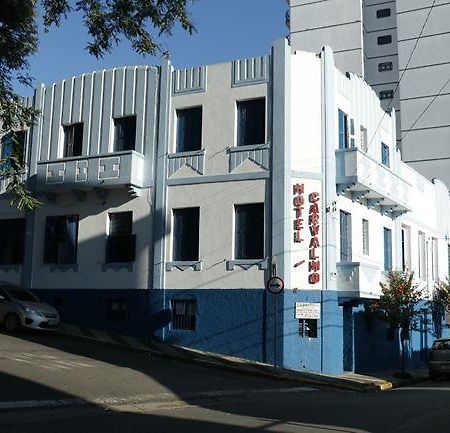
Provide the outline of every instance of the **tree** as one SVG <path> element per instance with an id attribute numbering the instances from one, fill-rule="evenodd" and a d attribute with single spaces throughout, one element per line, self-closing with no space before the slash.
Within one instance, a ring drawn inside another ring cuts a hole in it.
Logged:
<path id="1" fill-rule="evenodd" d="M 441 337 L 442 333 L 442 319 L 446 313 L 450 313 L 450 276 L 448 276 L 445 281 L 440 281 L 436 283 L 433 293 L 431 301 L 428 303 L 433 313 L 436 335 L 437 337 Z"/>
<path id="2" fill-rule="evenodd" d="M 0 137 L 5 138 L 5 133 L 16 131 L 29 127 L 34 123 L 38 114 L 34 109 L 24 106 L 21 97 L 14 92 L 13 85 L 14 80 L 29 86 L 33 85 L 29 71 L 28 58 L 38 52 L 38 35 L 37 26 L 38 8 L 41 7 L 43 14 L 42 20 L 46 32 L 54 25 L 58 27 L 72 10 L 82 13 L 84 23 L 90 38 L 86 46 L 88 52 L 98 58 L 108 53 L 124 38 L 130 41 L 133 49 L 138 53 L 154 55 L 164 50 L 156 38 L 164 34 L 170 35 L 175 24 L 180 24 L 183 29 L 191 33 L 195 30 L 189 16 L 187 5 L 195 0 L 0 0 Z M 33 208 L 39 204 L 23 182 L 24 164 L 11 149 L 17 148 L 18 143 L 13 133 L 8 152 L 3 152 L 0 156 L 0 179 L 8 179 L 8 190 L 14 194 L 13 204 L 20 208 Z"/>
<path id="3" fill-rule="evenodd" d="M 406 347 L 406 342 L 409 337 L 409 332 L 413 320 L 418 314 L 416 307 L 421 298 L 421 292 L 416 284 L 413 283 L 413 273 L 396 271 L 390 271 L 388 275 L 386 283 L 379 283 L 382 289 L 382 293 L 379 300 L 373 303 L 372 306 L 379 314 L 381 318 L 389 324 L 392 329 L 400 329 L 401 355 L 401 370 L 403 373 L 405 369 Z"/>

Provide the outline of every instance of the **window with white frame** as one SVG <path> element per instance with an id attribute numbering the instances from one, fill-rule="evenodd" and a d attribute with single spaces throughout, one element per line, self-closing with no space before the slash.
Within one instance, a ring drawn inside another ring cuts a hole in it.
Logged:
<path id="1" fill-rule="evenodd" d="M 128 117 L 115 118 L 114 121 L 115 131 L 114 152 L 123 151 L 135 150 L 136 133 L 136 116 L 126 116 Z"/>
<path id="2" fill-rule="evenodd" d="M 173 249 L 172 253 L 173 261 L 199 261 L 199 225 L 200 207 L 193 207 L 191 208 L 187 208 L 173 209 Z"/>
<path id="3" fill-rule="evenodd" d="M 266 115 L 265 98 L 257 98 L 259 99 L 254 99 L 237 102 L 237 146 L 241 146 L 262 144 L 266 143 L 265 119 Z"/>
<path id="4" fill-rule="evenodd" d="M 402 271 L 411 271 L 412 267 L 411 266 L 411 231 L 410 226 L 402 225 L 401 234 L 401 240 L 402 262 Z"/>
<path id="5" fill-rule="evenodd" d="M 419 278 L 423 280 L 427 279 L 426 278 L 426 242 L 425 235 L 424 233 L 419 231 L 418 236 L 418 270 Z"/>
<path id="6" fill-rule="evenodd" d="M 46 217 L 44 255 L 44 263 L 55 264 L 77 264 L 78 223 L 79 217 L 78 215 L 65 215 L 63 216 L 50 216 Z"/>
<path id="7" fill-rule="evenodd" d="M 367 152 L 368 148 L 368 141 L 367 130 L 365 127 L 361 126 L 360 129 L 360 142 L 361 150 L 365 152 Z"/>
<path id="8" fill-rule="evenodd" d="M 82 156 L 83 126 L 83 122 L 70 125 L 63 125 L 64 133 L 64 157 Z"/>
<path id="9" fill-rule="evenodd" d="M 438 268 L 438 241 L 436 238 L 432 238 L 432 277 L 435 282 L 439 279 Z"/>
<path id="10" fill-rule="evenodd" d="M 340 213 L 340 262 L 351 262 L 352 258 L 352 238 L 351 234 L 352 230 L 351 219 L 351 214 L 345 211 L 341 210 Z"/>
<path id="11" fill-rule="evenodd" d="M 251 204 L 235 205 L 235 259 L 264 259 L 264 203 L 253 203 Z"/>
<path id="12" fill-rule="evenodd" d="M 106 263 L 127 263 L 135 261 L 136 236 L 132 234 L 132 227 L 133 213 L 130 211 L 126 212 L 109 213 L 109 224 L 107 241 L 106 246 L 106 255 L 105 259 Z"/>
<path id="13" fill-rule="evenodd" d="M 363 253 L 364 255 L 368 255 L 370 254 L 369 243 L 369 221 L 363 218 L 362 223 L 362 231 L 363 249 Z"/>
<path id="14" fill-rule="evenodd" d="M 391 271 L 392 269 L 392 233 L 391 229 L 384 227 L 383 230 L 384 252 L 384 270 L 387 271 Z"/>
<path id="15" fill-rule="evenodd" d="M 185 152 L 201 150 L 202 144 L 202 107 L 200 106 L 187 108 L 176 110 L 177 121 L 176 142 L 176 152 Z"/>
<path id="16" fill-rule="evenodd" d="M 385 143 L 381 143 L 381 161 L 384 166 L 389 167 L 390 167 L 390 157 L 389 148 Z"/>
<path id="17" fill-rule="evenodd" d="M 349 133 L 348 116 L 347 114 L 340 110 L 338 110 L 338 117 L 339 139 L 339 149 L 346 149 L 350 147 Z"/>

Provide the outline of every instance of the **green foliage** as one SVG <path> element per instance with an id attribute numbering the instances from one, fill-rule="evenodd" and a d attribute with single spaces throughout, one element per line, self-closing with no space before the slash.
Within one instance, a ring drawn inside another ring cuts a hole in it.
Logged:
<path id="1" fill-rule="evenodd" d="M 450 313 L 450 276 L 448 276 L 445 281 L 439 281 L 435 286 L 433 294 L 432 303 L 433 303 L 440 308 L 443 313 L 445 311 Z"/>
<path id="2" fill-rule="evenodd" d="M 413 273 L 396 271 L 390 271 L 388 275 L 386 283 L 379 283 L 382 289 L 382 293 L 380 299 L 372 304 L 373 308 L 379 312 L 382 319 L 389 323 L 391 327 L 395 328 L 399 327 L 403 330 L 408 331 L 412 320 L 417 314 L 416 307 L 421 298 L 421 292 L 413 281 Z"/>
<path id="3" fill-rule="evenodd" d="M 42 7 L 44 28 L 46 32 L 54 25 L 59 27 L 70 12 L 76 11 L 82 14 L 85 26 L 90 37 L 86 47 L 87 51 L 98 58 L 108 53 L 124 38 L 130 41 L 133 48 L 139 54 L 154 54 L 165 51 L 156 39 L 163 34 L 170 35 L 173 28 L 177 24 L 190 33 L 196 31 L 190 20 L 187 7 L 194 0 L 6 0 L 0 0 L 0 135 L 6 131 L 15 131 L 27 128 L 34 124 L 39 113 L 32 108 L 24 106 L 22 99 L 14 91 L 12 83 L 16 80 L 23 84 L 31 86 L 32 80 L 29 71 L 28 57 L 37 53 L 38 45 L 38 35 L 36 22 L 38 7 Z M 38 204 L 22 181 L 24 170 L 21 160 L 8 155 L 0 164 L 0 178 L 8 178 L 8 190 L 14 193 L 13 205 L 23 208 L 32 208 Z"/>

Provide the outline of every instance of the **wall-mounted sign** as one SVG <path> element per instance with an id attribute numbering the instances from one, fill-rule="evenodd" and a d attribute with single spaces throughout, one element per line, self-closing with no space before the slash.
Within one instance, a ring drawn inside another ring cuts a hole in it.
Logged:
<path id="1" fill-rule="evenodd" d="M 266 287 L 269 292 L 276 295 L 282 292 L 284 288 L 284 281 L 281 277 L 273 276 L 267 281 Z"/>
<path id="2" fill-rule="evenodd" d="M 320 245 L 319 238 L 320 223 L 319 198 L 319 192 L 313 192 L 309 194 L 308 199 L 310 204 L 309 213 L 309 226 L 311 237 L 309 245 L 309 267 L 308 265 L 309 275 L 308 280 L 309 284 L 316 284 L 320 282 L 320 264 L 319 249 Z"/>
<path id="3" fill-rule="evenodd" d="M 295 305 L 295 319 L 320 319 L 320 303 L 306 303 L 296 302 Z"/>

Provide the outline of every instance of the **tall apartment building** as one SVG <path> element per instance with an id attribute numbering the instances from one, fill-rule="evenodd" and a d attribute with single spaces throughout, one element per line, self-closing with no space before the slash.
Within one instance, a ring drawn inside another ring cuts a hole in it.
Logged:
<path id="1" fill-rule="evenodd" d="M 328 45 L 335 51 L 337 67 L 343 71 L 351 71 L 362 75 L 377 92 L 385 109 L 395 108 L 397 115 L 397 141 L 402 154 L 402 159 L 429 179 L 440 177 L 450 188 L 450 2 L 442 0 L 393 0 L 389 1 L 369 0 L 290 0 L 290 25 L 292 48 L 316 52 L 324 45 Z"/>
<path id="2" fill-rule="evenodd" d="M 38 87 L 26 102 L 42 111 L 37 124 L 23 134 L 28 177 L 42 203 L 34 212 L 22 212 L 9 205 L 7 194 L 0 194 L 0 280 L 21 284 L 56 306 L 65 322 L 268 362 L 293 369 L 328 372 L 359 371 L 396 367 L 399 343 L 371 311 L 369 302 L 380 297 L 380 285 L 389 270 L 416 270 L 416 280 L 421 288 L 431 290 L 436 281 L 448 275 L 448 236 L 450 232 L 450 203 L 445 185 L 436 179 L 433 183 L 402 162 L 395 145 L 395 116 L 388 113 L 379 124 L 383 112 L 375 92 L 356 74 L 342 74 L 335 66 L 333 53 L 328 47 L 317 53 L 293 51 L 284 39 L 276 42 L 270 55 L 178 70 L 168 60 L 160 66 L 122 67 L 88 73 Z M 420 328 L 411 335 L 411 363 L 419 365 L 441 322 L 425 308 L 419 318 Z M 265 288 L 274 267 L 286 286 L 280 295 L 271 295 Z M 1 152 L 9 154 L 11 142 L 4 137 Z M 377 138 L 368 146 L 369 136 Z"/>

